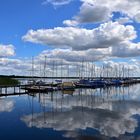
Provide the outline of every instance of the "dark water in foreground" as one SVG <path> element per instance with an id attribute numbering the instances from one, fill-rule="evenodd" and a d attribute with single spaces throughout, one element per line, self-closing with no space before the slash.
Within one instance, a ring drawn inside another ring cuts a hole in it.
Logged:
<path id="1" fill-rule="evenodd" d="M 68 139 L 77 140 L 140 140 L 140 85 L 134 85 L 129 87 L 125 87 L 102 89 L 77 89 L 73 92 L 59 92 L 44 94 L 38 94 L 34 97 L 29 95 L 3 98 L 0 98 L 0 140 L 25 140 L 29 139 L 38 140 L 70 140 Z"/>

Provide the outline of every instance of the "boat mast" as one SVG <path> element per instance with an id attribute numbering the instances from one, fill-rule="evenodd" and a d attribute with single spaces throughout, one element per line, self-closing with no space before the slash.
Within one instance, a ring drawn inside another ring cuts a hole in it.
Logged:
<path id="1" fill-rule="evenodd" d="M 44 79 L 46 76 L 46 64 L 47 56 L 45 56 L 44 69 Z"/>
<path id="2" fill-rule="evenodd" d="M 92 64 L 91 71 L 91 77 L 93 80 L 93 73 L 94 65 L 95 64 L 91 63 Z"/>
<path id="3" fill-rule="evenodd" d="M 53 59 L 52 70 L 52 82 L 53 84 L 54 73 L 54 69 L 55 63 Z"/>
<path id="4" fill-rule="evenodd" d="M 67 70 L 67 74 L 68 80 L 69 82 L 69 65 L 68 63 Z"/>
<path id="5" fill-rule="evenodd" d="M 84 64 L 84 58 L 82 61 L 82 70 L 81 75 L 81 79 L 83 79 L 84 67 L 83 62 Z"/>
<path id="6" fill-rule="evenodd" d="M 34 57 L 32 57 L 32 80 L 34 80 Z"/>
<path id="7" fill-rule="evenodd" d="M 62 70 L 63 60 L 61 60 L 61 81 L 62 79 Z"/>

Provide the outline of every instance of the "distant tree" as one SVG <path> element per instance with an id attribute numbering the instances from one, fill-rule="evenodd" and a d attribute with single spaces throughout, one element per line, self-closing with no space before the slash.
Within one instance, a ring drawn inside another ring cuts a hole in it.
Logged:
<path id="1" fill-rule="evenodd" d="M 18 80 L 7 77 L 0 77 L 0 85 L 18 85 L 20 82 Z"/>

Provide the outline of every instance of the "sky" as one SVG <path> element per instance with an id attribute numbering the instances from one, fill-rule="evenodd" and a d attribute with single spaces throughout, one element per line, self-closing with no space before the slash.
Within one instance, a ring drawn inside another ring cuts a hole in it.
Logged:
<path id="1" fill-rule="evenodd" d="M 46 61 L 45 71 L 50 75 L 54 74 L 54 67 L 59 71 L 63 64 L 63 69 L 70 69 L 71 74 L 76 75 L 80 71 L 82 71 L 82 63 L 84 60 L 84 67 L 88 66 L 88 70 L 92 71 L 95 64 L 97 69 L 99 68 L 101 74 L 101 68 L 108 69 L 116 71 L 117 68 L 120 72 L 123 68 L 128 69 L 140 76 L 139 67 L 140 69 L 140 0 L 118 0 L 112 0 L 0 0 L 0 74 L 9 75 L 29 75 L 32 68 L 32 64 L 34 60 L 34 70 L 36 75 L 42 74 L 39 70 L 43 72 L 44 66 Z M 64 75 L 69 72 L 64 71 Z"/>

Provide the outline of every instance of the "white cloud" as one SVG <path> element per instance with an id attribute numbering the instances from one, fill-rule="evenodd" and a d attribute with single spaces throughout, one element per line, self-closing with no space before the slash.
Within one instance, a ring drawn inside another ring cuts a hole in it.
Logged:
<path id="1" fill-rule="evenodd" d="M 124 62 L 120 62 L 116 63 L 112 61 L 110 61 L 110 59 L 115 58 L 122 58 L 135 57 L 140 55 L 140 53 L 139 48 L 140 50 L 139 44 L 132 43 L 128 42 L 124 42 L 121 44 L 119 44 L 114 47 L 115 48 L 109 47 L 111 48 L 97 49 L 92 49 L 80 51 L 76 51 L 69 49 L 60 49 L 46 50 L 41 53 L 37 56 L 38 61 L 44 63 L 45 57 L 46 55 L 47 59 L 47 65 L 53 66 L 52 65 L 55 60 L 55 65 L 59 66 L 62 65 L 62 61 L 63 61 L 63 65 L 74 65 L 72 66 L 80 65 L 79 63 L 83 62 L 82 61 L 86 62 L 90 62 L 90 63 L 99 61 L 103 62 L 112 63 L 112 66 L 110 67 L 114 68 L 116 64 L 117 67 L 122 63 L 122 64 L 128 66 L 131 70 L 132 63 L 129 62 L 124 63 Z M 134 60 L 136 61 L 132 64 L 136 67 L 133 67 L 133 69 L 138 70 L 140 65 L 139 65 L 138 61 Z"/>
<path id="2" fill-rule="evenodd" d="M 140 43 L 125 42 L 121 42 L 123 43 L 118 44 L 118 47 L 116 44 L 116 47 L 112 48 L 112 56 L 123 57 L 131 57 L 140 56 Z"/>
<path id="3" fill-rule="evenodd" d="M 130 23 L 134 22 L 129 18 L 127 17 L 122 17 L 116 20 L 116 21 L 121 24 Z"/>
<path id="4" fill-rule="evenodd" d="M 114 0 L 81 0 L 83 3 L 80 8 L 80 10 L 78 14 L 71 19 L 73 20 L 67 20 L 67 22 L 64 21 L 65 24 L 70 25 L 76 22 L 77 24 L 86 23 L 92 23 L 108 21 L 112 16 L 113 14 L 113 12 L 119 12 L 123 14 L 128 16 L 130 18 L 135 19 L 138 23 L 140 18 L 139 19 L 140 8 L 139 10 L 140 1 L 138 0 L 133 0 L 133 2 L 129 0 L 118 0 L 114 2 Z M 67 24 L 67 23 L 71 23 L 71 24 Z"/>
<path id="5" fill-rule="evenodd" d="M 6 75 L 4 74 L 10 75 L 17 74 L 21 75 L 25 75 L 28 74 L 29 76 L 29 70 L 30 70 L 32 66 L 30 65 L 32 65 L 30 60 L 29 58 L 26 60 L 22 59 L 18 59 L 4 58 L 0 58 L 0 73 Z"/>
<path id="6" fill-rule="evenodd" d="M 22 39 L 29 42 L 42 44 L 45 45 L 49 45 L 55 47 L 62 48 L 66 47 L 71 48 L 74 50 L 86 50 L 94 48 L 107 48 L 116 46 L 116 44 L 118 44 L 124 41 L 130 41 L 136 38 L 136 31 L 135 31 L 133 26 L 127 25 L 128 26 L 121 25 L 117 22 L 110 22 L 102 24 L 97 28 L 93 28 L 95 29 L 90 30 L 83 28 L 65 27 L 59 27 L 52 29 L 41 29 L 36 31 L 32 30 L 29 30 L 26 35 L 23 36 Z"/>
<path id="7" fill-rule="evenodd" d="M 136 59 L 135 61 L 131 60 L 126 62 L 122 62 L 122 60 L 120 61 L 117 60 L 117 62 L 111 61 L 103 61 L 103 64 L 105 68 L 104 69 L 104 73 L 108 73 L 106 72 L 109 71 L 109 75 L 112 76 L 118 76 L 122 77 L 120 76 L 130 77 L 135 76 L 139 76 L 140 72 L 139 70 L 140 68 L 140 64 Z M 106 69 L 107 67 L 107 71 Z"/>
<path id="8" fill-rule="evenodd" d="M 28 68 L 30 64 L 31 66 L 30 61 L 31 60 L 26 60 L 26 64 L 24 61 L 24 59 L 16 59 L 4 58 L 0 58 L 0 66 L 11 67 L 11 68 L 20 69 L 22 70 L 27 68 L 27 66 Z"/>
<path id="9" fill-rule="evenodd" d="M 110 52 L 109 53 L 109 49 L 91 49 L 83 51 L 74 51 L 70 49 L 55 49 L 51 50 L 46 50 L 41 53 L 38 57 L 39 59 L 43 59 L 43 61 L 46 55 L 48 60 L 49 58 L 49 60 L 52 59 L 52 60 L 55 59 L 60 60 L 58 59 L 63 60 L 64 60 L 68 62 L 81 62 L 82 60 L 91 62 L 100 60 L 104 59 L 108 56 Z"/>
<path id="10" fill-rule="evenodd" d="M 80 8 L 80 13 L 79 11 L 78 15 L 73 17 L 73 20 L 67 20 L 63 21 L 63 24 L 70 26 L 74 26 L 81 23 L 94 23 L 106 21 L 110 19 L 111 17 L 109 9 L 105 6 L 98 5 L 100 6 L 95 6 L 91 3 L 87 3 L 85 2 Z"/>
<path id="11" fill-rule="evenodd" d="M 108 22 L 103 24 L 102 23 L 99 27 L 92 29 L 79 28 L 71 27 L 59 27 L 52 29 L 41 29 L 36 31 L 32 30 L 29 30 L 26 35 L 23 36 L 22 39 L 29 42 L 42 44 L 43 45 L 47 45 L 51 46 L 56 49 L 51 50 L 42 52 L 43 54 L 49 56 L 47 57 L 54 58 L 63 59 L 67 61 L 80 61 L 84 59 L 88 61 L 94 61 L 103 60 L 109 58 L 118 57 L 122 58 L 131 57 L 136 57 L 140 55 L 140 43 L 133 43 L 133 40 L 136 39 L 137 35 L 135 30 L 133 26 L 129 25 L 125 26 L 120 24 L 117 22 Z"/>
<path id="12" fill-rule="evenodd" d="M 59 6 L 68 4 L 73 0 L 47 0 L 45 1 L 41 4 L 45 5 L 49 3 L 50 3 L 55 6 Z"/>
<path id="13" fill-rule="evenodd" d="M 0 44 L 0 57 L 4 57 L 11 56 L 15 55 L 15 50 L 14 52 L 15 47 L 14 46 L 10 44 L 11 45 L 6 45 Z"/>
<path id="14" fill-rule="evenodd" d="M 109 49 L 111 48 L 99 49 L 91 49 L 84 51 L 76 51 L 69 49 L 60 49 L 46 50 L 44 51 L 34 58 L 34 70 L 35 68 L 34 74 L 40 76 L 45 76 L 43 75 L 45 60 L 45 56 L 46 58 L 46 65 L 47 63 L 46 73 L 50 76 L 54 75 L 56 69 L 57 69 L 57 76 L 62 76 L 60 75 L 61 71 L 61 67 L 63 67 L 63 76 L 67 74 L 68 68 L 69 66 L 70 75 L 73 76 L 79 76 L 76 74 L 80 73 L 78 72 L 79 70 L 81 74 L 85 72 L 87 68 L 86 64 L 88 63 L 88 70 L 89 74 L 91 74 L 93 69 L 93 65 L 96 64 L 96 66 L 95 67 L 101 70 L 102 69 L 102 65 L 107 66 L 107 70 L 110 66 L 110 76 L 112 75 L 114 76 L 115 71 L 119 66 L 120 65 L 124 65 L 128 68 L 125 69 L 130 69 L 131 77 L 132 75 L 132 71 L 134 76 L 137 72 L 137 76 L 139 73 L 140 63 L 137 59 L 127 62 L 120 62 L 116 63 L 112 61 L 109 61 L 113 58 L 126 57 L 130 56 L 135 56 L 139 54 L 139 50 L 134 47 L 132 47 L 133 49 L 131 50 L 127 49 L 122 51 L 121 49 L 115 50 Z M 23 59 L 22 59 L 1 58 L 0 59 L 0 73 L 3 74 L 7 74 L 12 75 L 10 74 L 21 75 L 31 75 L 32 71 L 32 62 L 31 58 Z M 98 68 L 97 64 L 100 60 L 101 64 Z M 84 61 L 83 66 L 82 65 L 82 61 Z M 100 74 L 99 70 L 97 73 Z M 106 72 L 104 68 L 105 74 Z M 134 75 L 134 71 L 135 69 L 135 73 Z M 55 70 L 54 69 L 55 66 Z"/>
<path id="15" fill-rule="evenodd" d="M 134 18 L 135 18 L 136 21 L 140 22 L 140 10 L 139 13 L 136 14 Z"/>
<path id="16" fill-rule="evenodd" d="M 67 25 L 68 26 L 74 26 L 78 25 L 78 22 L 73 20 L 66 20 L 62 22 L 64 23 L 63 24 Z"/>

